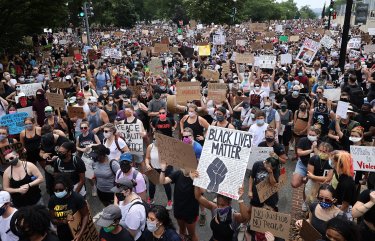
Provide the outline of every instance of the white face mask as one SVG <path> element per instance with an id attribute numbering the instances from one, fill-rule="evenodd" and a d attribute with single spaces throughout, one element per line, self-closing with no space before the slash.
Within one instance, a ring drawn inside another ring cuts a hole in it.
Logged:
<path id="1" fill-rule="evenodd" d="M 350 136 L 349 139 L 351 141 L 354 143 L 360 142 L 362 139 L 361 137 L 354 137 Z"/>
<path id="2" fill-rule="evenodd" d="M 109 101 L 109 103 L 111 106 L 114 102 L 115 101 Z"/>
<path id="3" fill-rule="evenodd" d="M 103 134 L 104 136 L 104 138 L 108 139 L 109 138 L 113 135 L 112 134 L 111 132 L 108 132 Z"/>
<path id="4" fill-rule="evenodd" d="M 317 140 L 317 136 L 313 136 L 309 135 L 306 137 L 312 142 L 316 141 Z"/>
<path id="5" fill-rule="evenodd" d="M 108 91 L 107 90 L 103 90 L 102 93 L 103 94 L 108 94 Z"/>

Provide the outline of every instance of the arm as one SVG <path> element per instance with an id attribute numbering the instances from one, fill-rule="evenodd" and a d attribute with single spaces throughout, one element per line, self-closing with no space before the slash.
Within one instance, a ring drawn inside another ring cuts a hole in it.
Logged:
<path id="1" fill-rule="evenodd" d="M 236 111 L 242 111 L 242 107 L 243 101 L 241 102 L 233 108 L 233 112 L 234 111 L 238 112 Z"/>
<path id="2" fill-rule="evenodd" d="M 182 134 L 184 127 L 184 123 L 188 117 L 188 115 L 185 115 L 180 121 L 180 131 Z"/>
<path id="3" fill-rule="evenodd" d="M 346 212 L 348 209 L 350 205 L 347 201 L 342 201 L 342 204 L 340 208 L 341 211 Z"/>
<path id="4" fill-rule="evenodd" d="M 217 208 L 217 205 L 214 203 L 206 199 L 203 195 L 203 189 L 200 188 L 196 186 L 194 188 L 194 194 L 196 199 L 200 204 L 201 205 L 206 208 L 210 210 Z"/>
<path id="5" fill-rule="evenodd" d="M 26 193 L 28 189 L 29 188 L 25 189 L 25 187 L 15 188 L 11 188 L 10 186 L 10 182 L 9 173 L 10 169 L 6 169 L 3 176 L 3 190 L 9 192 L 10 194 L 15 193 Z"/>
<path id="6" fill-rule="evenodd" d="M 161 163 L 161 171 L 159 179 L 161 185 L 162 184 L 168 184 L 172 182 L 172 181 L 169 177 L 165 177 L 165 172 L 167 165 L 165 163 Z"/>
<path id="7" fill-rule="evenodd" d="M 68 126 L 67 125 L 62 118 L 58 117 L 58 122 L 61 127 L 66 131 L 68 130 Z"/>
<path id="8" fill-rule="evenodd" d="M 79 138 L 78 136 L 76 139 L 76 149 L 81 152 L 86 152 L 86 148 L 85 147 L 83 148 L 80 147 Z"/>
<path id="9" fill-rule="evenodd" d="M 24 138 L 26 134 L 26 130 L 22 130 L 19 136 L 20 136 L 20 144 L 21 142 L 23 147 L 25 143 L 24 142 Z"/>
<path id="10" fill-rule="evenodd" d="M 8 101 L 3 98 L 0 96 L 0 100 L 5 108 L 7 106 L 9 105 Z"/>
<path id="11" fill-rule="evenodd" d="M 151 144 L 147 147 L 146 152 L 145 159 L 144 161 L 146 166 L 146 170 L 151 170 L 152 168 L 150 164 L 150 159 L 151 159 L 150 155 L 152 146 L 154 144 Z"/>
<path id="12" fill-rule="evenodd" d="M 366 202 L 368 203 L 363 203 L 359 201 L 356 202 L 352 210 L 352 211 L 353 218 L 358 218 L 362 216 L 374 206 L 375 202 L 375 191 L 372 191 L 370 194 L 370 201 Z"/>
<path id="13" fill-rule="evenodd" d="M 27 163 L 27 165 L 30 169 L 30 173 L 34 176 L 38 178 L 33 181 L 29 183 L 29 187 L 32 187 L 37 186 L 42 183 L 44 182 L 44 178 L 40 171 L 39 170 L 35 165 L 31 163 Z"/>
<path id="14" fill-rule="evenodd" d="M 85 182 L 85 173 L 79 173 L 79 181 L 77 186 L 75 190 L 74 191 L 78 193 L 80 192 Z"/>
<path id="15" fill-rule="evenodd" d="M 10 102 L 16 103 L 15 102 L 14 98 L 16 94 L 16 91 L 13 92 L 7 96 L 6 96 L 5 100 L 6 98 L 7 103 Z"/>

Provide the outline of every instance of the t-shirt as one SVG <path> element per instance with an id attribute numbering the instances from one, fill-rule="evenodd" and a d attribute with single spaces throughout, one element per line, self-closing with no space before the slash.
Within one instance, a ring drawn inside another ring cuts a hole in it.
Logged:
<path id="1" fill-rule="evenodd" d="M 256 147 L 260 144 L 259 143 L 265 140 L 265 130 L 267 129 L 268 125 L 269 124 L 265 123 L 261 126 L 259 126 L 256 124 L 251 125 L 250 129 L 249 127 L 249 132 L 252 137 L 251 140 L 252 144 L 251 144 L 252 146 Z"/>
<path id="2" fill-rule="evenodd" d="M 188 218 L 186 219 L 192 218 L 192 219 L 198 216 L 199 212 L 199 205 L 198 201 L 194 198 L 194 191 L 193 180 L 189 177 L 184 176 L 182 171 L 178 170 L 179 171 L 175 171 L 168 176 L 172 181 L 175 185 L 174 184 L 173 200 L 174 198 L 173 211 L 176 218 Z"/>
<path id="3" fill-rule="evenodd" d="M 137 202 L 142 202 L 142 200 L 138 198 L 123 206 L 123 202 L 120 202 L 119 205 L 122 214 L 122 218 L 120 221 L 120 225 L 121 225 L 126 228 L 132 230 L 136 230 L 137 232 L 134 238 L 134 240 L 136 240 L 141 236 L 142 232 L 145 228 L 146 222 L 146 212 L 145 207 L 141 204 L 133 204 Z"/>
<path id="4" fill-rule="evenodd" d="M 135 188 L 135 192 L 137 193 L 141 193 L 145 191 L 147 189 L 145 180 L 142 174 L 143 173 L 138 172 L 137 177 L 136 175 L 136 180 L 135 180 L 137 184 Z M 119 169 L 116 173 L 116 181 L 119 179 L 123 178 L 121 177 L 125 177 L 129 180 L 132 180 L 133 178 L 133 174 L 135 170 L 136 169 L 132 167 L 132 170 L 130 174 L 125 176 L 123 172 L 120 170 Z"/>
<path id="5" fill-rule="evenodd" d="M 1 241 L 18 241 L 19 239 L 19 237 L 14 234 L 10 229 L 10 222 L 12 217 L 17 210 L 18 209 L 14 209 L 14 210 L 9 217 L 5 218 L 4 219 L 1 215 L 0 218 L 0 235 Z"/>
<path id="6" fill-rule="evenodd" d="M 306 137 L 302 137 L 299 141 L 297 145 L 297 148 L 302 149 L 303 151 L 307 150 L 311 150 L 312 144 L 312 142 Z M 305 166 L 307 166 L 308 163 L 310 158 L 310 156 L 309 154 L 304 156 L 299 156 L 300 159 Z"/>
<path id="7" fill-rule="evenodd" d="M 333 168 L 329 165 L 329 161 L 327 160 L 323 160 L 317 155 L 313 155 L 309 160 L 308 164 L 314 166 L 314 173 L 312 173 L 316 176 L 324 176 L 324 173 L 327 171 L 331 170 Z"/>
<path id="8" fill-rule="evenodd" d="M 109 150 L 110 148 L 110 155 L 109 153 L 108 158 L 109 160 L 116 159 L 114 160 L 119 160 L 122 152 L 121 151 L 126 145 L 125 141 L 121 138 L 114 137 L 117 138 L 118 146 L 119 146 L 121 150 L 118 150 L 115 139 L 114 139 L 109 147 L 108 142 L 108 140 L 105 140 L 104 142 L 104 146 L 106 146 Z"/>
<path id="9" fill-rule="evenodd" d="M 115 160 L 104 163 L 95 162 L 94 167 L 94 172 L 96 180 L 96 186 L 99 191 L 104 192 L 110 192 L 111 188 L 113 188 L 113 184 L 115 179 L 115 175 L 120 168 L 119 162 Z"/>
<path id="10" fill-rule="evenodd" d="M 296 98 L 295 98 L 290 94 L 289 94 L 285 96 L 285 100 L 287 101 L 288 109 L 292 110 L 293 113 L 295 113 L 295 111 L 299 109 L 300 102 L 304 100 L 304 97 L 300 95 Z"/>
<path id="11" fill-rule="evenodd" d="M 375 113 L 370 113 L 366 115 L 361 114 L 357 115 L 354 119 L 361 124 L 359 125 L 363 127 L 365 132 L 368 132 L 370 128 L 371 127 L 375 126 Z M 364 140 L 368 142 L 370 142 L 372 141 L 372 137 L 370 136 L 366 136 L 368 137 L 364 137 Z"/>
<path id="12" fill-rule="evenodd" d="M 146 229 L 144 233 L 145 240 L 148 241 L 182 241 L 181 237 L 180 237 L 176 231 L 177 230 L 171 229 L 166 229 L 165 231 L 160 238 L 158 238 L 154 237 L 152 233 Z"/>
<path id="13" fill-rule="evenodd" d="M 134 241 L 133 237 L 132 237 L 127 229 L 123 228 L 122 229 L 119 233 L 116 234 L 105 232 L 103 228 L 101 228 L 99 232 L 99 240 L 102 241 L 119 241 L 117 240 L 126 241 Z"/>
<path id="14" fill-rule="evenodd" d="M 279 156 L 285 154 L 285 150 L 283 145 L 278 143 L 274 142 L 274 145 L 271 147 L 273 147 L 273 151 Z M 258 147 L 268 147 L 267 143 L 268 142 L 264 141 L 260 143 L 259 142 Z"/>
<path id="15" fill-rule="evenodd" d="M 158 100 L 152 99 L 149 103 L 148 108 L 148 112 L 158 112 L 162 106 L 163 107 L 166 108 L 166 103 L 165 101 L 160 99 Z"/>
<path id="16" fill-rule="evenodd" d="M 81 173 L 85 173 L 86 171 L 86 167 L 84 163 L 80 157 L 76 156 L 72 156 L 70 161 L 69 162 L 65 162 L 58 159 L 54 164 L 54 172 L 57 173 L 63 173 L 69 175 L 70 179 L 71 180 L 73 184 L 77 184 L 79 181 L 79 174 Z"/>
<path id="17" fill-rule="evenodd" d="M 167 119 L 163 121 L 158 118 L 154 118 L 152 122 L 152 126 L 157 130 L 161 132 L 164 136 L 165 135 L 172 137 L 173 133 L 172 128 L 175 124 L 175 121 L 172 119 L 168 117 L 167 118 Z"/>
<path id="18" fill-rule="evenodd" d="M 336 190 L 337 205 L 341 205 L 343 201 L 345 201 L 349 203 L 349 205 L 354 205 L 354 204 L 356 200 L 356 190 L 355 183 L 352 177 L 345 175 L 346 174 L 341 174 L 338 178 L 338 182 Z"/>
<path id="19" fill-rule="evenodd" d="M 74 215 L 78 211 L 84 207 L 85 201 L 83 197 L 79 194 L 73 191 L 68 198 L 58 198 L 54 195 L 52 195 L 49 201 L 48 206 L 49 210 L 53 211 L 53 218 L 61 220 L 66 220 L 68 215 Z M 68 224 L 57 224 L 57 230 L 58 236 L 60 240 L 74 240 L 69 227 Z"/>
<path id="20" fill-rule="evenodd" d="M 199 160 L 201 155 L 202 149 L 202 145 L 196 141 L 194 141 L 193 144 L 193 148 L 195 155 L 197 159 L 198 160 Z"/>
<path id="21" fill-rule="evenodd" d="M 375 224 L 375 206 L 372 206 L 363 216 L 364 220 L 365 220 L 373 224 Z M 368 189 L 365 189 L 359 196 L 358 201 L 363 202 L 361 203 L 365 204 L 370 201 L 370 192 L 372 192 Z"/>

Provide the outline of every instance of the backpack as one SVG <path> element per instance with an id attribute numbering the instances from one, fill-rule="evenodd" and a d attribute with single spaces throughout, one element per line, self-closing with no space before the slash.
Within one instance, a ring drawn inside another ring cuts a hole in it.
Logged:
<path id="1" fill-rule="evenodd" d="M 151 209 L 151 205 L 146 202 L 145 202 L 141 199 L 135 202 L 129 207 L 128 211 L 128 213 L 130 209 L 135 205 L 142 205 L 144 207 L 145 211 L 145 216 L 147 220 L 147 218 L 148 214 Z M 146 225 L 148 224 L 145 224 L 145 228 L 142 231 L 142 233 L 141 238 L 143 234 L 143 233 L 146 229 Z"/>
<path id="2" fill-rule="evenodd" d="M 136 178 L 139 172 L 138 170 L 134 169 L 133 176 L 132 175 L 132 180 L 136 181 Z M 118 180 L 122 172 L 121 170 L 122 169 L 118 170 L 115 180 Z M 133 188 L 134 193 L 135 192 L 135 188 Z M 113 173 L 112 167 L 111 165 L 111 169 Z M 113 161 L 115 160 L 110 160 Z"/>
<path id="3" fill-rule="evenodd" d="M 260 108 L 261 98 L 262 98 L 261 95 L 263 92 L 262 90 L 259 94 L 256 94 L 255 92 L 251 94 L 250 95 L 250 106 L 252 107 L 256 107 Z"/>

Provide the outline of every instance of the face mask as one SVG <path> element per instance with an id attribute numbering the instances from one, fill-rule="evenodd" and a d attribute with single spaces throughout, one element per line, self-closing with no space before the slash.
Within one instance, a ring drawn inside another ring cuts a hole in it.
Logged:
<path id="1" fill-rule="evenodd" d="M 251 113 L 250 115 L 252 119 L 255 119 L 255 114 Z"/>
<path id="2" fill-rule="evenodd" d="M 237 81 L 239 80 L 235 79 L 234 78 L 233 83 L 237 84 L 239 82 Z"/>
<path id="3" fill-rule="evenodd" d="M 258 126 L 262 126 L 264 123 L 264 119 L 258 119 L 257 118 L 256 123 Z"/>
<path id="4" fill-rule="evenodd" d="M 292 95 L 294 96 L 298 96 L 299 95 L 299 91 L 293 91 Z"/>
<path id="5" fill-rule="evenodd" d="M 267 106 L 263 108 L 265 109 L 264 110 L 267 112 L 269 112 L 271 109 L 271 107 Z"/>
<path id="6" fill-rule="evenodd" d="M 231 209 L 230 205 L 229 207 L 222 208 L 218 208 L 217 210 L 217 214 L 219 221 L 223 222 L 226 221 L 227 217 L 231 210 Z"/>
<path id="7" fill-rule="evenodd" d="M 274 138 L 272 137 L 273 138 L 267 137 L 265 138 L 266 142 L 271 143 L 274 141 Z"/>
<path id="8" fill-rule="evenodd" d="M 59 159 L 64 160 L 66 158 L 66 154 L 58 153 L 57 152 L 57 157 L 58 155 Z"/>
<path id="9" fill-rule="evenodd" d="M 370 112 L 371 111 L 365 110 L 361 110 L 361 114 L 366 115 L 368 115 Z"/>
<path id="10" fill-rule="evenodd" d="M 286 90 L 284 89 L 280 89 L 280 94 L 285 95 L 286 94 Z"/>
<path id="11" fill-rule="evenodd" d="M 349 139 L 351 141 L 354 143 L 360 142 L 362 139 L 361 137 L 354 137 L 350 136 Z"/>
<path id="12" fill-rule="evenodd" d="M 154 94 L 154 99 L 158 100 L 159 98 L 160 100 L 160 95 L 161 94 L 158 93 Z"/>
<path id="13" fill-rule="evenodd" d="M 164 86 L 160 86 L 160 89 L 164 91 L 165 89 L 166 91 L 166 87 Z"/>
<path id="14" fill-rule="evenodd" d="M 301 111 L 304 111 L 308 108 L 306 106 L 302 106 L 299 108 Z"/>
<path id="15" fill-rule="evenodd" d="M 85 77 L 81 77 L 81 81 L 85 81 L 87 79 Z"/>
<path id="16" fill-rule="evenodd" d="M 0 216 L 2 216 L 5 212 L 7 208 L 5 206 L 4 204 L 4 206 L 0 208 Z"/>
<path id="17" fill-rule="evenodd" d="M 203 96 L 206 97 L 209 95 L 206 93 L 204 93 Z"/>
<path id="18" fill-rule="evenodd" d="M 26 129 L 31 130 L 33 129 L 33 124 L 26 124 L 25 127 Z"/>
<path id="19" fill-rule="evenodd" d="M 319 205 L 324 209 L 327 209 L 333 206 L 333 203 L 329 203 L 321 201 L 320 203 L 319 201 Z"/>
<path id="20" fill-rule="evenodd" d="M 3 141 L 7 136 L 8 135 L 0 135 L 0 141 Z"/>
<path id="21" fill-rule="evenodd" d="M 108 103 L 111 105 L 115 104 L 114 103 L 114 101 L 109 101 Z"/>
<path id="22" fill-rule="evenodd" d="M 157 222 L 148 221 L 147 219 L 147 229 L 151 232 L 155 232 L 158 228 L 157 226 Z"/>
<path id="23" fill-rule="evenodd" d="M 116 227 L 112 225 L 112 226 L 107 227 L 103 227 L 104 232 L 109 233 L 111 233 Z"/>
<path id="24" fill-rule="evenodd" d="M 115 194 L 119 202 L 120 201 L 124 201 L 125 199 L 125 195 L 122 193 L 117 193 Z"/>
<path id="25" fill-rule="evenodd" d="M 298 75 L 300 77 L 302 77 L 303 73 L 299 72 Z"/>
<path id="26" fill-rule="evenodd" d="M 313 142 L 317 140 L 317 136 L 313 136 L 309 135 L 307 137 L 309 141 Z"/>
<path id="27" fill-rule="evenodd" d="M 90 106 L 89 108 L 91 112 L 96 112 L 97 110 L 97 106 Z"/>
<path id="28" fill-rule="evenodd" d="M 189 117 L 195 117 L 196 113 L 195 115 L 195 112 L 191 112 L 191 111 L 187 114 L 189 114 Z"/>
<path id="29" fill-rule="evenodd" d="M 108 91 L 107 90 L 103 90 L 102 93 L 103 94 L 108 94 Z"/>
<path id="30" fill-rule="evenodd" d="M 247 109 L 251 106 L 247 103 L 243 103 L 243 108 L 245 109 Z"/>
<path id="31" fill-rule="evenodd" d="M 9 111 L 9 114 L 13 114 L 18 112 L 17 111 Z"/>
<path id="32" fill-rule="evenodd" d="M 25 81 L 25 78 L 21 77 L 23 78 L 19 78 L 19 80 L 21 83 Z"/>
<path id="33" fill-rule="evenodd" d="M 132 100 L 131 102 L 133 106 L 137 105 L 138 101 L 136 100 Z"/>
<path id="34" fill-rule="evenodd" d="M 254 89 L 257 91 L 261 90 L 260 89 L 260 87 L 255 87 Z"/>
<path id="35" fill-rule="evenodd" d="M 159 117 L 159 119 L 165 120 L 167 115 L 165 114 L 160 114 Z"/>
<path id="36" fill-rule="evenodd" d="M 113 135 L 112 134 L 111 132 L 108 132 L 103 134 L 104 136 L 104 138 L 108 139 L 109 138 Z"/>
<path id="37" fill-rule="evenodd" d="M 17 164 L 19 160 L 19 158 L 15 157 L 17 158 L 15 158 L 11 161 L 8 163 L 12 166 L 18 165 Z"/>
<path id="38" fill-rule="evenodd" d="M 183 139 L 183 143 L 187 144 L 191 144 L 192 142 L 192 140 L 188 137 L 184 137 Z"/>
<path id="39" fill-rule="evenodd" d="M 38 100 L 44 100 L 44 96 L 40 94 L 38 94 L 36 95 Z"/>
<path id="40" fill-rule="evenodd" d="M 56 192 L 54 193 L 57 198 L 63 198 L 67 195 L 67 191 L 65 190 L 61 192 Z"/>
<path id="41" fill-rule="evenodd" d="M 219 122 L 221 122 L 225 120 L 225 117 L 221 115 L 216 115 L 216 120 Z"/>
<path id="42" fill-rule="evenodd" d="M 121 90 L 126 90 L 127 88 L 127 86 L 121 86 L 121 88 L 120 86 Z"/>
<path id="43" fill-rule="evenodd" d="M 120 164 L 120 168 L 123 173 L 128 173 L 130 171 L 131 167 L 130 163 L 128 161 L 124 161 Z"/>
<path id="44" fill-rule="evenodd" d="M 287 106 L 283 105 L 281 107 L 282 112 L 283 110 L 284 112 L 287 108 Z"/>
<path id="45" fill-rule="evenodd" d="M 319 156 L 321 160 L 328 160 L 329 159 L 329 155 L 324 153 L 320 153 Z"/>

